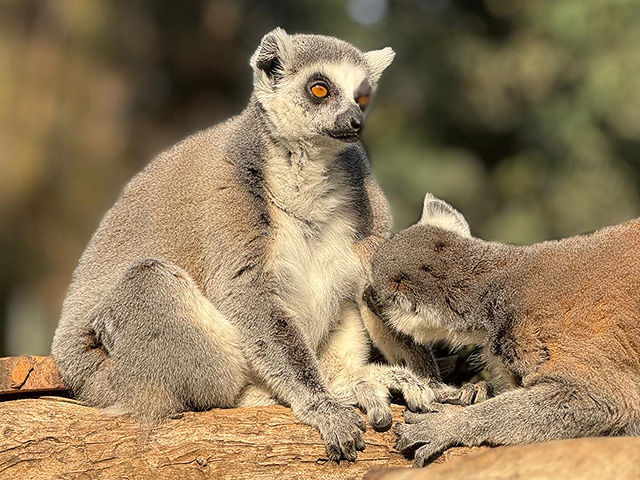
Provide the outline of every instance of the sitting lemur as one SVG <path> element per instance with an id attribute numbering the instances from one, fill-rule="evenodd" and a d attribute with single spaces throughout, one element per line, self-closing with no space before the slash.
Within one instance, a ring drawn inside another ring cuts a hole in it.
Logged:
<path id="1" fill-rule="evenodd" d="M 366 114 L 382 72 L 391 63 L 395 53 L 389 48 L 363 53 L 345 41 L 318 35 L 290 35 L 278 28 L 264 36 L 251 61 L 255 87 L 244 112 L 190 137 L 161 154 L 131 180 L 98 227 L 75 270 L 51 349 L 66 385 L 78 399 L 93 405 L 155 421 L 181 411 L 278 402 L 290 406 L 299 420 L 319 429 L 330 458 L 354 460 L 364 445 L 362 434 L 366 424 L 352 406 L 362 407 L 375 428 L 388 428 L 392 422 L 389 391 L 401 392 L 410 406 L 430 405 L 440 391 L 451 392 L 439 383 L 437 368 L 429 348 L 414 349 L 407 337 L 393 334 L 361 304 L 362 292 L 369 276 L 372 253 L 388 236 L 390 221 L 386 200 L 376 183 L 360 139 Z M 395 366 L 367 363 L 371 346 L 368 334 Z"/>

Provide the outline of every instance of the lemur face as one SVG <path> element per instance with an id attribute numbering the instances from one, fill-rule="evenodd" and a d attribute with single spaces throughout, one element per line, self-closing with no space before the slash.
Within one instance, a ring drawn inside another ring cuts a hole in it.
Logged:
<path id="1" fill-rule="evenodd" d="M 285 141 L 314 145 L 339 147 L 359 140 L 365 121 L 367 111 L 382 71 L 391 63 L 394 54 L 391 49 L 362 53 L 350 44 L 334 38 L 314 35 L 289 35 L 281 29 L 277 29 L 265 36 L 251 61 L 254 71 L 254 92 L 272 125 L 274 134 Z"/>
<path id="2" fill-rule="evenodd" d="M 469 311 L 473 304 L 477 276 L 486 272 L 487 267 L 477 249 L 471 247 L 475 240 L 470 237 L 468 225 L 462 216 L 445 202 L 428 195 L 425 201 L 423 216 L 419 223 L 395 235 L 380 247 L 373 259 L 372 284 L 365 292 L 364 298 L 370 309 L 397 330 L 423 343 L 447 337 L 449 333 L 466 331 Z"/>
<path id="3" fill-rule="evenodd" d="M 342 142 L 350 143 L 358 141 L 364 125 L 366 109 L 373 93 L 373 89 L 367 78 L 363 69 L 351 64 L 344 63 L 312 66 L 308 68 L 309 74 L 301 74 L 308 79 L 302 85 L 297 82 L 293 89 L 292 96 L 297 91 L 302 93 L 299 104 L 306 121 L 313 133 L 326 136 Z"/>

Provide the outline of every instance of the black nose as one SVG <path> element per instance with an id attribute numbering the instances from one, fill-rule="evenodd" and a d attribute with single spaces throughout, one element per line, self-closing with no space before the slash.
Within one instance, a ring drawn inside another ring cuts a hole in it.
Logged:
<path id="1" fill-rule="evenodd" d="M 351 125 L 354 130 L 359 131 L 362 126 L 362 122 L 361 118 L 357 117 L 351 117 L 350 121 Z"/>

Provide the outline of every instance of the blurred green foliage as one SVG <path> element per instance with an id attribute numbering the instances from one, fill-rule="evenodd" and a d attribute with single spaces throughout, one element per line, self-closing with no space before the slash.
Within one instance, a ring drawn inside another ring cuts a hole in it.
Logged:
<path id="1" fill-rule="evenodd" d="M 252 87 L 248 59 L 263 34 L 279 24 L 291 32 L 325 33 L 343 38 L 366 50 L 391 45 L 398 55 L 384 78 L 364 137 L 378 178 L 391 202 L 397 231 L 418 219 L 423 194 L 428 190 L 450 202 L 466 215 L 475 234 L 484 238 L 512 242 L 530 242 L 576 234 L 635 217 L 640 210 L 640 55 L 640 0 L 347 0 L 304 1 L 158 0 L 2 0 L 0 6 L 0 126 L 0 354 L 47 353 L 63 297 L 77 261 L 93 230 L 128 178 L 156 154 L 192 132 L 222 120 L 243 108 Z"/>

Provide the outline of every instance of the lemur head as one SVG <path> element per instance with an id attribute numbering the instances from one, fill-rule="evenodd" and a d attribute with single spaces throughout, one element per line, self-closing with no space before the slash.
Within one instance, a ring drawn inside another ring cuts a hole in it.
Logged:
<path id="1" fill-rule="evenodd" d="M 397 330 L 425 343 L 441 338 L 478 340 L 474 325 L 474 314 L 486 283 L 479 279 L 493 268 L 492 257 L 485 255 L 492 246 L 471 236 L 469 227 L 464 217 L 450 205 L 428 193 L 425 199 L 422 217 L 417 224 L 399 233 L 383 244 L 374 256 L 372 285 L 365 292 L 365 299 L 371 309 Z"/>
<path id="2" fill-rule="evenodd" d="M 254 72 L 254 95 L 265 111 L 274 137 L 290 143 L 317 145 L 340 148 L 349 143 L 358 141 L 364 125 L 366 113 L 382 72 L 392 61 L 395 54 L 390 48 L 363 53 L 347 42 L 331 37 L 315 35 L 289 35 L 279 27 L 264 36 L 250 62 Z"/>

